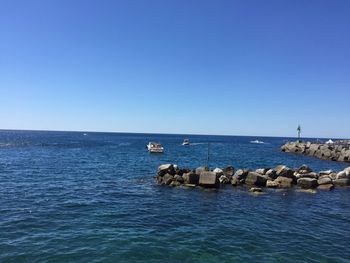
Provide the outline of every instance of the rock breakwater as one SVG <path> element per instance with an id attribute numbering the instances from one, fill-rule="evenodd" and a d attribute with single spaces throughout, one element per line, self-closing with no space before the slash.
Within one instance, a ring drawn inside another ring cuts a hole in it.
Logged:
<path id="1" fill-rule="evenodd" d="M 350 162 L 350 141 L 343 141 L 332 143 L 324 144 L 320 143 L 304 142 L 297 141 L 295 142 L 288 142 L 282 146 L 281 145 L 281 150 L 284 152 L 299 153 L 312 156 L 323 159 L 344 162 Z"/>
<path id="2" fill-rule="evenodd" d="M 244 169 L 240 169 L 236 170 L 232 165 L 222 169 L 218 168 L 211 170 L 205 167 L 199 167 L 195 169 L 180 168 L 176 165 L 172 164 L 162 164 L 158 169 L 156 179 L 157 183 L 161 185 L 166 185 L 176 187 L 182 186 L 187 187 L 220 188 L 221 186 L 230 184 L 235 187 L 239 186 L 243 186 L 252 192 L 262 192 L 263 188 L 295 188 L 311 190 L 317 189 L 322 190 L 331 190 L 335 187 L 345 187 L 350 186 L 350 167 L 338 172 L 331 170 L 315 172 L 305 164 L 298 168 L 292 169 L 284 165 L 280 165 L 273 168 L 263 168 L 254 170 Z"/>

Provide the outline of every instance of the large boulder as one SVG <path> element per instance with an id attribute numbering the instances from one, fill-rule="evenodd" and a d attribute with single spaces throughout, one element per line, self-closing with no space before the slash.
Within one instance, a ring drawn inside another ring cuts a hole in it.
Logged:
<path id="1" fill-rule="evenodd" d="M 262 175 L 255 172 L 249 172 L 245 180 L 245 183 L 249 185 L 263 186 L 267 186 L 266 185 L 267 178 Z"/>
<path id="2" fill-rule="evenodd" d="M 345 179 L 350 177 L 350 176 L 347 175 L 345 171 L 340 171 L 338 174 L 337 172 L 336 179 Z"/>
<path id="3" fill-rule="evenodd" d="M 202 172 L 199 176 L 199 185 L 200 185 L 204 187 L 217 187 L 219 183 L 218 177 L 216 173 L 208 171 L 204 171 L 206 172 Z"/>
<path id="4" fill-rule="evenodd" d="M 340 179 L 337 179 L 333 181 L 333 184 L 336 186 L 341 186 L 339 187 L 348 186 L 350 185 L 350 179 L 348 178 L 344 178 Z"/>
<path id="5" fill-rule="evenodd" d="M 261 193 L 262 191 L 262 189 L 258 187 L 253 187 L 249 189 L 249 192 Z"/>
<path id="6" fill-rule="evenodd" d="M 311 173 L 312 171 L 312 169 L 308 167 L 308 166 L 304 164 L 305 165 L 300 166 L 297 170 L 296 168 L 296 173 L 300 174 L 304 174 Z"/>
<path id="7" fill-rule="evenodd" d="M 295 174 L 295 176 L 297 179 L 302 178 L 313 178 L 318 179 L 318 177 L 319 177 L 317 173 L 313 172 L 309 172 L 311 173 L 297 174 Z"/>
<path id="8" fill-rule="evenodd" d="M 219 176 L 223 175 L 224 174 L 222 169 L 218 168 L 216 168 L 212 171 L 215 173 Z"/>
<path id="9" fill-rule="evenodd" d="M 236 174 L 232 176 L 231 180 L 231 184 L 234 186 L 236 186 L 241 185 L 245 183 L 245 180 L 247 176 L 248 172 L 247 170 L 239 170 L 235 173 Z"/>
<path id="10" fill-rule="evenodd" d="M 332 184 L 332 179 L 328 177 L 324 177 L 317 180 L 318 185 L 331 184 Z"/>
<path id="11" fill-rule="evenodd" d="M 170 174 L 165 174 L 162 179 L 162 183 L 166 185 L 170 185 L 170 183 L 174 180 L 174 176 Z"/>
<path id="12" fill-rule="evenodd" d="M 163 164 L 158 167 L 158 176 L 164 176 L 166 174 L 175 175 L 176 171 L 175 172 L 175 168 L 173 164 Z"/>
<path id="13" fill-rule="evenodd" d="M 293 179 L 291 178 L 286 177 L 282 176 L 278 176 L 274 182 L 277 183 L 278 187 L 281 188 L 289 188 L 293 186 Z"/>
<path id="14" fill-rule="evenodd" d="M 208 167 L 198 167 L 197 169 L 196 167 L 195 173 L 199 175 L 203 172 L 208 171 Z"/>
<path id="15" fill-rule="evenodd" d="M 336 179 L 337 173 L 334 172 L 328 175 L 332 180 L 335 180 Z"/>
<path id="16" fill-rule="evenodd" d="M 174 180 L 180 183 L 184 183 L 184 180 L 182 176 L 178 174 L 177 173 L 174 177 Z"/>
<path id="17" fill-rule="evenodd" d="M 192 170 L 188 169 L 178 169 L 176 170 L 176 174 L 177 174 L 181 176 L 186 173 L 190 172 Z"/>
<path id="18" fill-rule="evenodd" d="M 265 174 L 265 176 L 267 176 L 269 180 L 274 180 L 278 177 L 275 170 L 273 169 L 269 169 Z"/>
<path id="19" fill-rule="evenodd" d="M 266 187 L 273 188 L 275 188 L 279 186 L 279 183 L 275 180 L 276 181 L 271 180 L 267 180 L 266 185 Z"/>
<path id="20" fill-rule="evenodd" d="M 222 184 L 229 184 L 230 183 L 230 179 L 225 175 L 221 175 L 219 178 L 219 182 Z"/>
<path id="21" fill-rule="evenodd" d="M 347 174 L 345 175 L 350 176 L 350 167 L 345 168 L 343 171 Z"/>
<path id="22" fill-rule="evenodd" d="M 328 175 L 329 175 L 334 172 L 331 170 L 324 170 L 326 171 L 321 171 L 319 172 L 319 176 Z"/>
<path id="23" fill-rule="evenodd" d="M 238 186 L 239 185 L 244 183 L 242 182 L 241 184 L 241 180 L 236 176 L 232 176 L 231 180 L 231 184 L 234 186 Z M 242 180 L 244 180 L 243 178 Z"/>
<path id="24" fill-rule="evenodd" d="M 270 168 L 258 168 L 260 169 L 256 169 L 255 172 L 261 174 L 261 175 L 265 175 L 268 170 L 269 172 Z"/>
<path id="25" fill-rule="evenodd" d="M 308 189 L 315 188 L 318 186 L 317 181 L 317 179 L 313 178 L 301 178 L 297 180 L 297 185 L 302 188 L 304 189 Z"/>
<path id="26" fill-rule="evenodd" d="M 238 169 L 232 177 L 231 179 L 231 183 L 234 187 L 235 186 L 239 185 L 244 184 L 246 178 L 248 174 L 249 170 L 243 169 L 239 169 L 239 171 Z"/>
<path id="27" fill-rule="evenodd" d="M 280 165 L 278 166 L 274 169 L 276 172 L 277 177 L 280 176 L 286 177 L 289 178 L 294 178 L 294 171 L 288 167 L 284 165 Z"/>
<path id="28" fill-rule="evenodd" d="M 198 185 L 199 183 L 199 175 L 195 173 L 190 172 L 182 175 L 183 178 L 185 183 L 187 184 L 191 184 Z"/>
<path id="29" fill-rule="evenodd" d="M 229 166 L 223 169 L 223 171 L 224 175 L 228 178 L 231 179 L 235 172 L 235 168 L 233 166 Z"/>
<path id="30" fill-rule="evenodd" d="M 309 155 L 315 155 L 318 150 L 320 146 L 319 144 L 311 144 L 309 148 Z"/>
<path id="31" fill-rule="evenodd" d="M 236 176 L 239 180 L 244 179 L 246 178 L 249 172 L 249 170 L 244 169 L 240 169 L 236 171 L 234 175 L 235 178 Z"/>

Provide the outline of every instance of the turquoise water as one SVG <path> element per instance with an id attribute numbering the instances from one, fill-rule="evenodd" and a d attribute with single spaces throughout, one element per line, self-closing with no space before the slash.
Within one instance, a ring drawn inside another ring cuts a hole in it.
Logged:
<path id="1" fill-rule="evenodd" d="M 350 189 L 336 189 L 331 192 L 320 192 L 313 194 L 290 191 L 283 192 L 272 191 L 261 196 L 254 196 L 239 188 L 225 187 L 216 192 L 193 189 L 182 189 L 157 186 L 152 179 L 159 164 L 171 162 L 183 167 L 198 167 L 206 162 L 207 142 L 211 142 L 211 167 L 232 165 L 237 168 L 271 167 L 282 163 L 294 168 L 305 163 L 315 170 L 333 169 L 340 170 L 350 165 L 317 159 L 311 157 L 280 152 L 279 147 L 289 138 L 238 137 L 95 133 L 67 132 L 0 131 L 0 262 L 350 262 Z M 148 154 L 145 145 L 153 140 L 162 142 L 166 150 L 164 154 Z M 180 145 L 186 136 L 194 143 L 188 147 Z M 267 144 L 251 144 L 254 139 L 262 140 Z"/>

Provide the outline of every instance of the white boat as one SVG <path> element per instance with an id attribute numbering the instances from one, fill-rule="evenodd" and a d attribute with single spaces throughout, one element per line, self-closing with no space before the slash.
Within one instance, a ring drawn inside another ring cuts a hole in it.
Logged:
<path id="1" fill-rule="evenodd" d="M 264 142 L 263 141 L 255 140 L 254 141 L 250 141 L 250 143 L 260 144 L 264 144 Z"/>
<path id="2" fill-rule="evenodd" d="M 164 147 L 159 143 L 154 142 L 150 142 L 147 144 L 147 148 L 150 153 L 163 153 L 164 149 Z"/>
<path id="3" fill-rule="evenodd" d="M 328 144 L 334 144 L 334 141 L 330 139 L 325 143 Z"/>
<path id="4" fill-rule="evenodd" d="M 184 139 L 183 143 L 181 144 L 184 145 L 189 145 L 190 144 L 189 139 Z"/>

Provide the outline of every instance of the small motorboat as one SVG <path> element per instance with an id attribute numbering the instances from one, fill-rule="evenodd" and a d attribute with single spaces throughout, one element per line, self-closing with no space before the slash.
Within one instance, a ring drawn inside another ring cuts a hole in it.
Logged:
<path id="1" fill-rule="evenodd" d="M 250 143 L 260 144 L 264 144 L 264 142 L 263 141 L 255 140 L 254 141 L 250 141 Z"/>
<path id="2" fill-rule="evenodd" d="M 190 145 L 189 139 L 184 139 L 183 143 L 181 144 L 184 145 Z"/>
<path id="3" fill-rule="evenodd" d="M 147 144 L 147 148 L 150 153 L 163 153 L 164 149 L 164 147 L 159 143 L 154 142 L 150 142 Z"/>

